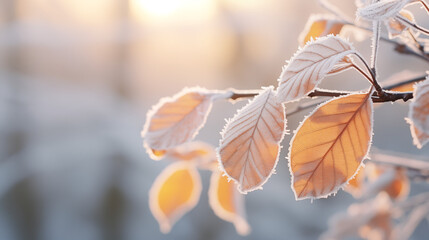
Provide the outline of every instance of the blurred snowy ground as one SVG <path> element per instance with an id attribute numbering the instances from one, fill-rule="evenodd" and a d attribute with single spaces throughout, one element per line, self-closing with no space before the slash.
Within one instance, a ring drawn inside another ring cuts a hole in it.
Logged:
<path id="1" fill-rule="evenodd" d="M 223 89 L 230 87 L 242 89 L 277 84 L 276 80 L 286 59 L 290 58 L 297 48 L 297 38 L 311 12 L 324 12 L 314 1 L 304 4 L 300 1 L 209 1 L 213 6 L 208 15 L 193 18 L 180 12 L 162 18 L 145 13 L 140 15 L 134 9 L 133 0 L 96 0 L 89 2 L 81 0 L 1 0 L 0 6 L 0 239 L 86 240 L 109 239 L 240 239 L 231 224 L 219 220 L 208 207 L 207 196 L 209 173 L 203 172 L 203 192 L 198 206 L 179 221 L 169 235 L 162 235 L 148 207 L 148 191 L 157 174 L 169 163 L 151 161 L 143 149 L 140 134 L 146 113 L 161 97 L 171 95 L 185 87 L 197 85 L 208 88 Z M 315 239 L 326 229 L 328 218 L 354 201 L 347 193 L 341 192 L 334 197 L 313 202 L 307 201 L 296 202 L 290 187 L 290 176 L 285 157 L 290 135 L 285 138 L 281 159 L 277 167 L 277 172 L 264 187 L 263 191 L 252 192 L 246 196 L 247 214 L 253 232 L 246 239 Z M 408 128 L 403 119 L 407 112 L 407 104 L 384 105 L 376 113 L 374 145 L 382 149 L 401 151 L 428 157 L 428 147 L 418 152 L 412 144 Z M 224 118 L 231 117 L 244 102 L 233 104 L 220 102 L 215 105 L 207 123 L 197 138 L 217 145 Z M 426 66 L 418 60 L 408 57 L 397 57 L 386 44 L 381 50 L 385 57 L 380 57 L 380 76 L 389 77 L 394 69 L 406 69 L 424 72 Z M 359 82 L 357 73 L 350 72 L 329 79 L 323 88 L 359 89 L 366 87 L 366 81 Z M 288 128 L 292 132 L 307 112 L 288 118 Z M 427 233 L 427 225 L 421 225 L 414 238 L 423 240 Z M 368 56 L 369 45 L 368 41 L 356 45 Z M 426 185 L 418 184 L 414 191 L 429 190 Z M 345 10 L 353 14 L 352 8 Z"/>

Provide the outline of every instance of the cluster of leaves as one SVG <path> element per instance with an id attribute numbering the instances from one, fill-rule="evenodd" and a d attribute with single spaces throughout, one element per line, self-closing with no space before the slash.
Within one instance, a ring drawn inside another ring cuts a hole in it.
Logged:
<path id="1" fill-rule="evenodd" d="M 383 0 L 379 1 L 356 1 L 358 19 L 353 22 L 344 18 L 335 8 L 327 7 L 334 15 L 315 15 L 311 17 L 299 39 L 302 46 L 286 64 L 278 80 L 278 87 L 264 87 L 258 91 L 213 91 L 200 88 L 188 88 L 172 97 L 162 99 L 148 114 L 142 134 L 145 147 L 153 160 L 168 158 L 176 161 L 160 174 L 150 192 L 150 207 L 163 232 L 168 232 L 175 221 L 197 204 L 201 191 L 201 183 L 197 168 L 213 171 L 209 192 L 210 205 L 220 218 L 234 223 L 238 232 L 243 235 L 249 232 L 249 227 L 245 219 L 243 197 L 240 193 L 246 193 L 261 188 L 274 172 L 279 158 L 283 138 L 286 132 L 287 103 L 298 101 L 306 97 L 326 96 L 332 98 L 316 107 L 301 123 L 294 132 L 288 153 L 289 167 L 292 178 L 292 189 L 297 200 L 306 199 L 324 198 L 344 188 L 359 198 L 384 191 L 393 199 L 403 199 L 408 195 L 409 183 L 405 167 L 383 167 L 376 165 L 363 169 L 363 160 L 368 158 L 373 132 L 373 120 L 374 102 L 392 102 L 400 99 L 404 101 L 412 99 L 408 119 L 415 145 L 420 148 L 429 141 L 429 80 L 424 76 L 387 87 L 380 86 L 376 74 L 376 61 L 381 22 L 385 22 L 390 38 L 381 38 L 397 45 L 397 52 L 415 55 L 427 60 L 427 56 L 418 34 L 429 34 L 425 29 L 416 24 L 412 12 L 402 9 L 412 3 L 419 2 L 429 10 L 423 1 L 400 0 Z M 235 100 L 240 98 L 253 98 L 229 120 L 222 131 L 219 146 L 216 150 L 207 144 L 192 141 L 203 126 L 214 102 L 223 99 Z M 352 92 L 319 89 L 318 85 L 328 76 L 339 73 L 349 69 L 355 69 L 371 84 L 367 90 Z M 368 23 L 373 23 L 373 52 L 371 63 L 367 62 L 348 40 L 340 36 L 351 29 L 369 30 Z M 390 211 L 380 210 L 380 215 L 375 211 L 364 217 L 365 212 L 355 213 L 363 222 L 357 225 L 371 229 L 375 225 L 383 230 L 387 229 L 386 225 L 378 226 L 378 219 L 390 219 Z M 379 196 L 370 202 L 360 205 L 376 205 L 388 201 L 385 196 Z M 325 6 L 330 6 L 324 1 L 320 2 Z M 386 230 L 384 236 L 391 233 Z M 386 209 L 389 204 L 382 204 Z"/>

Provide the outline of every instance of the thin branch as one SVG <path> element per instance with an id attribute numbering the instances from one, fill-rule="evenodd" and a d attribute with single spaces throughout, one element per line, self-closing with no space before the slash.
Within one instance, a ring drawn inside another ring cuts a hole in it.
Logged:
<path id="1" fill-rule="evenodd" d="M 427 12 L 429 13 L 429 7 L 426 3 L 426 2 L 422 0 L 418 1 L 423 5 Z"/>
<path id="2" fill-rule="evenodd" d="M 406 18 L 401 15 L 398 14 L 396 17 L 398 19 L 410 26 L 414 28 L 427 35 L 429 35 L 429 30 L 422 27 L 418 25 L 417 24 L 410 21 Z"/>
<path id="3" fill-rule="evenodd" d="M 383 91 L 384 95 L 380 97 L 377 92 L 372 95 L 372 99 L 374 103 L 389 102 L 394 102 L 398 100 L 402 100 L 405 102 L 412 98 L 413 98 L 413 92 L 395 92 Z M 316 97 L 338 97 L 350 94 L 353 92 L 342 91 L 344 92 L 338 91 L 317 89 L 306 95 L 311 98 Z M 248 94 L 243 92 L 237 93 L 233 92 L 233 93 L 229 99 L 234 100 L 242 98 L 249 98 L 253 97 L 257 95 L 258 90 L 250 90 Z"/>
<path id="4" fill-rule="evenodd" d="M 232 89 L 226 90 L 232 92 L 232 95 L 228 98 L 231 100 L 235 100 L 233 101 L 243 98 L 250 98 L 254 97 L 260 93 L 262 91 L 260 90 L 250 90 L 244 91 Z"/>
<path id="5" fill-rule="evenodd" d="M 420 51 L 420 52 L 424 54 L 424 47 L 417 39 L 414 35 L 412 31 L 408 28 L 407 31 L 413 41 L 416 45 L 416 46 Z"/>
<path id="6" fill-rule="evenodd" d="M 373 21 L 373 34 L 372 45 L 371 64 L 371 72 L 373 72 L 374 79 L 373 79 L 375 83 L 377 82 L 376 79 L 376 66 L 378 51 L 379 46 L 380 34 L 381 26 L 380 21 Z"/>
<path id="7" fill-rule="evenodd" d="M 352 64 L 353 69 L 354 68 L 360 73 L 373 85 L 374 85 L 374 83 L 371 77 L 367 74 L 358 66 L 354 64 Z"/>
<path id="8" fill-rule="evenodd" d="M 375 89 L 379 95 L 380 96 L 384 95 L 383 94 L 383 90 L 379 84 L 378 83 L 376 79 L 376 72 L 374 70 L 376 69 L 371 68 L 365 60 L 360 54 L 356 52 L 355 54 L 361 61 L 365 66 L 370 73 L 371 74 L 372 82 L 373 85 Z"/>
<path id="9" fill-rule="evenodd" d="M 424 52 L 420 53 L 415 51 L 411 48 L 405 44 L 399 43 L 393 40 L 383 36 L 380 36 L 380 40 L 395 45 L 395 46 L 394 50 L 400 54 L 411 55 L 415 56 L 427 62 L 429 62 L 429 57 Z M 344 19 L 343 18 L 344 24 L 348 25 L 367 31 L 371 32 L 373 30 L 364 26 L 358 25 L 350 21 L 348 21 Z"/>

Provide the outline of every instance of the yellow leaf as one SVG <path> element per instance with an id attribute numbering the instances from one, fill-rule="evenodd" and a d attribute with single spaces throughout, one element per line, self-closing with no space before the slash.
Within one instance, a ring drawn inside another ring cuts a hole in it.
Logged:
<path id="1" fill-rule="evenodd" d="M 195 137 L 199 130 L 205 123 L 207 116 L 211 109 L 212 101 L 222 94 L 210 92 L 206 90 L 198 88 L 193 88 L 189 89 L 185 89 L 181 92 L 170 98 L 164 98 L 148 112 L 145 125 L 142 134 L 144 141 L 144 145 L 150 155 L 156 160 L 163 156 L 161 154 L 157 154 L 191 140 Z"/>
<path id="2" fill-rule="evenodd" d="M 330 73 L 337 72 L 340 70 L 344 70 L 344 63 L 347 67 L 347 62 L 343 62 L 346 60 L 349 61 L 349 59 L 344 57 L 355 52 L 355 50 L 350 43 L 337 36 L 330 35 L 328 36 L 319 38 L 314 41 L 309 42 L 292 57 L 286 67 L 284 67 L 279 79 L 278 93 L 278 97 L 281 102 L 288 102 L 295 101 L 305 96 L 309 93 Z M 341 67 L 336 66 L 340 62 Z"/>
<path id="3" fill-rule="evenodd" d="M 244 195 L 240 194 L 237 190 L 235 186 L 234 182 L 228 180 L 226 176 L 222 176 L 222 173 L 219 171 L 213 171 L 211 178 L 209 192 L 209 202 L 211 207 L 217 216 L 222 219 L 233 223 L 235 227 L 237 232 L 241 235 L 246 235 L 249 233 L 250 229 L 245 217 L 244 200 Z"/>
<path id="4" fill-rule="evenodd" d="M 326 197 L 331 194 L 334 193 L 354 176 L 362 161 L 367 155 L 369 149 L 372 136 L 372 125 L 373 105 L 370 96 L 370 92 L 365 94 L 352 94 L 331 100 L 320 106 L 302 122 L 291 142 L 289 154 L 289 163 L 292 176 L 292 186 L 297 199 L 314 198 Z"/>
<path id="5" fill-rule="evenodd" d="M 198 203 L 201 191 L 201 180 L 198 172 L 192 164 L 185 162 L 179 162 L 169 165 L 157 178 L 150 189 L 149 196 L 149 201 L 151 212 L 160 224 L 160 228 L 163 233 L 168 233 L 177 220 L 181 218 L 186 213 L 192 209 Z"/>
<path id="6" fill-rule="evenodd" d="M 266 182 L 273 172 L 278 160 L 280 147 L 280 143 L 284 135 L 285 123 L 284 109 L 282 105 L 276 98 L 273 87 L 269 87 L 257 96 L 247 105 L 238 112 L 234 118 L 227 123 L 222 133 L 219 150 L 219 157 L 220 163 L 228 176 L 238 183 L 238 190 L 244 193 L 260 188 Z"/>
<path id="7" fill-rule="evenodd" d="M 344 25 L 344 23 L 338 20 L 334 17 L 329 15 L 311 15 L 307 22 L 303 32 L 300 34 L 299 41 L 301 46 L 303 46 L 312 39 L 314 39 L 332 34 L 336 35 L 340 33 L 341 30 Z"/>
<path id="8" fill-rule="evenodd" d="M 426 80 L 414 85 L 414 98 L 411 103 L 408 118 L 408 122 L 410 123 L 410 127 L 414 142 L 414 143 L 419 149 L 429 141 L 429 83 L 429 79 L 427 76 Z"/>

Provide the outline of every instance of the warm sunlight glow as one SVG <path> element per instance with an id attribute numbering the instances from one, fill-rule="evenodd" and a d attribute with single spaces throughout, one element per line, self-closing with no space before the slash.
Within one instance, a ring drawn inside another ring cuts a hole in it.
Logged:
<path id="1" fill-rule="evenodd" d="M 185 1 L 177 0 L 133 0 L 136 2 L 136 6 L 138 7 L 146 13 L 149 14 L 157 16 L 166 16 L 172 13 L 177 10 L 183 5 L 190 1 L 192 2 L 192 0 L 183 0 Z"/>
<path id="2" fill-rule="evenodd" d="M 141 14 L 148 18 L 165 18 L 178 13 L 185 13 L 192 11 L 192 13 L 197 15 L 206 14 L 214 10 L 214 1 L 212 0 L 132 0 L 132 7 L 139 15 Z"/>

